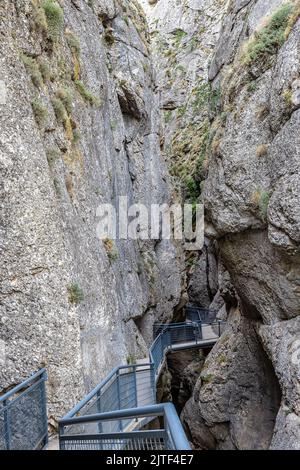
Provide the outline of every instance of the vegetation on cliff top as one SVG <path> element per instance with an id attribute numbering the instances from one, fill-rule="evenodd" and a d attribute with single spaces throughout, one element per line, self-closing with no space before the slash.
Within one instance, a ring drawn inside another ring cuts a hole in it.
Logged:
<path id="1" fill-rule="evenodd" d="M 249 65 L 259 60 L 266 60 L 268 56 L 276 54 L 279 48 L 283 45 L 289 34 L 293 25 L 298 17 L 300 12 L 299 1 L 295 2 L 289 2 L 284 4 L 267 20 L 267 24 L 257 32 L 253 36 L 246 45 L 246 49 L 243 56 L 243 63 Z"/>

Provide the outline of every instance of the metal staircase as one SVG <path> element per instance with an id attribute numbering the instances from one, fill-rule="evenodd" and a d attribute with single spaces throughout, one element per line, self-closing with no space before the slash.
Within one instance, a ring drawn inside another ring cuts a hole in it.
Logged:
<path id="1" fill-rule="evenodd" d="M 68 413 L 59 423 L 59 431 L 60 449 L 67 450 L 144 450 L 165 449 L 188 450 L 190 447 L 173 403 L 156 404 L 156 384 L 163 367 L 167 352 L 196 348 L 204 349 L 212 347 L 220 337 L 223 329 L 223 322 L 215 320 L 215 312 L 206 313 L 202 321 L 200 309 L 187 310 L 187 322 L 178 324 L 154 325 L 154 340 L 149 350 L 149 359 L 144 363 L 117 367 L 89 394 Z M 146 427 L 151 422 L 156 423 L 156 429 L 150 430 Z"/>

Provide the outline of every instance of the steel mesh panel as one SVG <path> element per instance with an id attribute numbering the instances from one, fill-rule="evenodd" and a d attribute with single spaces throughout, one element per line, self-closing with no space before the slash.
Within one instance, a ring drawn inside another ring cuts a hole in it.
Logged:
<path id="1" fill-rule="evenodd" d="M 8 400 L 4 403 L 0 403 L 0 449 L 5 450 L 9 449 L 14 450 L 31 450 L 36 448 L 41 444 L 47 433 L 47 419 L 45 415 L 45 394 L 44 381 L 40 380 L 39 382 L 33 385 L 14 399 Z"/>
<path id="2" fill-rule="evenodd" d="M 165 438 L 144 438 L 137 438 L 133 439 L 131 438 L 109 439 L 104 438 L 75 440 L 69 439 L 63 443 L 63 449 L 66 450 L 162 450 L 166 449 L 165 444 Z"/>

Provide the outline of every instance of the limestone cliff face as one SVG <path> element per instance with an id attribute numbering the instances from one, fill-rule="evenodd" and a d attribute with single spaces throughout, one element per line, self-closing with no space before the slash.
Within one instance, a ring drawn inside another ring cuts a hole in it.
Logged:
<path id="1" fill-rule="evenodd" d="M 164 321 L 170 318 L 181 297 L 182 275 L 180 248 L 168 241 L 144 242 L 107 240 L 105 244 L 97 238 L 96 229 L 97 224 L 96 209 L 100 203 L 116 203 L 118 196 L 128 195 L 130 203 L 165 203 L 172 199 L 167 168 L 161 155 L 157 96 L 155 92 L 146 21 L 139 4 L 133 1 L 96 0 L 92 2 L 80 0 L 53 2 L 3 0 L 0 6 L 1 79 L 7 88 L 6 104 L 0 106 L 1 192 L 0 340 L 4 358 L 0 372 L 0 388 L 5 390 L 42 366 L 46 366 L 49 374 L 48 393 L 50 416 L 57 417 L 72 406 L 114 366 L 126 361 L 127 356 L 144 357 L 154 321 Z M 54 4 L 54 13 L 44 8 L 48 3 Z"/>
<path id="2" fill-rule="evenodd" d="M 174 186 L 186 202 L 196 203 L 202 196 L 203 183 L 207 173 L 206 149 L 209 143 L 209 114 L 208 103 L 211 98 L 215 99 L 208 83 L 208 67 L 213 55 L 219 36 L 223 18 L 228 2 L 215 0 L 185 0 L 180 2 L 173 0 L 160 0 L 154 3 L 143 0 L 142 3 L 146 11 L 150 26 L 152 54 L 156 72 L 157 89 L 159 93 L 162 118 L 163 150 L 168 162 Z M 188 277 L 188 285 L 189 301 L 193 304 L 208 308 L 218 290 L 217 275 L 217 263 L 214 244 L 206 240 L 202 253 L 186 253 L 186 270 Z"/>
<path id="3" fill-rule="evenodd" d="M 207 235 L 217 240 L 220 258 L 229 272 L 238 297 L 239 309 L 231 311 L 228 329 L 218 345 L 214 348 L 183 416 L 198 446 L 206 448 L 254 448 L 299 449 L 300 435 L 299 389 L 300 267 L 300 204 L 299 181 L 300 175 L 299 140 L 300 108 L 299 91 L 299 41 L 300 35 L 299 2 L 232 1 L 225 16 L 221 33 L 208 75 L 219 97 L 211 125 L 212 141 L 209 151 L 209 169 L 204 191 L 207 225 Z M 273 28 L 282 35 L 267 47 L 263 46 Z"/>

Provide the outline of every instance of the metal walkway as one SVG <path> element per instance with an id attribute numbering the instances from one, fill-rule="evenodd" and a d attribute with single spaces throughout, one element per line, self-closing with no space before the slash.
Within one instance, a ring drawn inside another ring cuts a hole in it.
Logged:
<path id="1" fill-rule="evenodd" d="M 174 406 L 172 403 L 156 404 L 156 384 L 165 362 L 166 354 L 172 352 L 194 348 L 204 349 L 212 347 L 220 337 L 223 329 L 223 322 L 215 320 L 216 314 L 212 311 L 202 311 L 198 309 L 187 309 L 187 321 L 183 323 L 158 325 L 154 325 L 154 340 L 149 350 L 149 359 L 140 361 L 136 364 L 117 367 L 89 394 L 68 413 L 59 423 L 59 434 L 60 450 L 148 450 L 161 449 L 190 450 L 190 446 Z M 149 422 L 157 423 L 157 429 L 151 431 L 146 429 Z M 203 318 L 202 312 L 206 312 Z"/>

